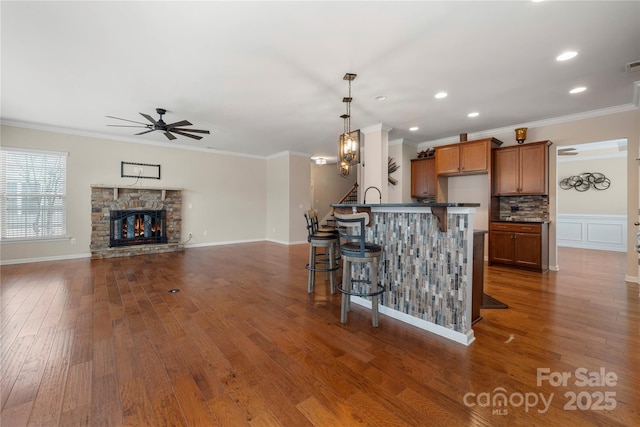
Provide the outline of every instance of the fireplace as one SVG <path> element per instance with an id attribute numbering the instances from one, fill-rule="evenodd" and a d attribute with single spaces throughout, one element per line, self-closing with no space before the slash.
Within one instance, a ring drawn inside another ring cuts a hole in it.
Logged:
<path id="1" fill-rule="evenodd" d="M 166 210 L 110 210 L 110 247 L 149 244 L 163 244 L 167 243 L 166 229 Z"/>
<path id="2" fill-rule="evenodd" d="M 176 252 L 185 250 L 182 235 L 182 188 L 154 188 L 104 185 L 96 184 L 91 186 L 91 225 L 92 229 L 90 247 L 92 259 L 96 259 Z"/>

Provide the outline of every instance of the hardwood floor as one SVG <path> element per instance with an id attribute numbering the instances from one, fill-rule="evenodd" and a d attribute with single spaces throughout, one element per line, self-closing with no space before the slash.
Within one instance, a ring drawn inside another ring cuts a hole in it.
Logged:
<path id="1" fill-rule="evenodd" d="M 369 311 L 353 304 L 347 326 L 340 323 L 340 295 L 331 295 L 319 274 L 314 295 L 306 294 L 308 245 L 289 246 L 263 242 L 193 249 L 180 253 L 92 261 L 87 259 L 3 266 L 2 271 L 1 426 L 8 426 L 307 426 L 472 426 L 526 425 L 555 426 L 631 426 L 640 423 L 640 307 L 637 284 L 624 283 L 625 254 L 561 248 L 559 254 L 560 271 L 541 274 L 488 266 L 485 275 L 485 292 L 510 306 L 505 310 L 481 310 L 482 320 L 474 325 L 476 340 L 469 348 L 381 315 L 379 328 L 371 328 Z M 579 386 L 579 369 L 610 373 L 606 386 Z M 558 372 L 572 373 L 566 385 L 537 384 L 537 368 L 548 368 L 553 380 Z M 498 406 L 500 393 L 507 398 L 506 405 Z"/>

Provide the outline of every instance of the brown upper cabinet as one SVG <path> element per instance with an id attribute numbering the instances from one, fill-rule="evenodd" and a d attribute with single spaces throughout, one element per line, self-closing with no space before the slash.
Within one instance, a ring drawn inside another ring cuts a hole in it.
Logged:
<path id="1" fill-rule="evenodd" d="M 436 174 L 446 176 L 465 175 L 487 173 L 489 170 L 491 162 L 491 154 L 492 148 L 500 146 L 502 142 L 494 138 L 487 138 L 478 140 L 458 143 L 454 144 L 436 147 Z"/>
<path id="2" fill-rule="evenodd" d="M 429 158 L 411 159 L 411 197 L 416 198 L 424 198 L 434 196 L 436 195 L 436 185 L 435 162 L 435 158 Z"/>
<path id="3" fill-rule="evenodd" d="M 520 195 L 548 195 L 548 157 L 550 141 L 541 141 L 520 145 L 501 148 L 493 150 L 493 194 L 497 196 Z"/>

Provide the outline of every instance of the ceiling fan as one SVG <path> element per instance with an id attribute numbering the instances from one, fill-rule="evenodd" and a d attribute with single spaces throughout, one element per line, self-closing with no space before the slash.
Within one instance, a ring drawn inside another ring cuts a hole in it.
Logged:
<path id="1" fill-rule="evenodd" d="M 571 156 L 579 154 L 575 147 L 569 147 L 567 148 L 558 148 L 557 152 L 558 156 Z"/>
<path id="2" fill-rule="evenodd" d="M 172 134 L 176 134 L 199 140 L 203 138 L 201 136 L 191 135 L 190 132 L 193 133 L 210 134 L 209 130 L 191 129 L 186 129 L 182 126 L 190 126 L 193 124 L 186 120 L 168 124 L 163 121 L 162 116 L 166 114 L 166 110 L 161 108 L 156 108 L 156 112 L 160 117 L 157 121 L 147 114 L 141 113 L 140 114 L 151 123 L 146 123 L 110 116 L 106 116 L 106 117 L 138 124 L 136 125 L 106 125 L 113 127 L 133 127 L 146 128 L 146 130 L 134 135 L 140 135 L 155 131 L 161 131 L 170 140 L 178 139 Z"/>

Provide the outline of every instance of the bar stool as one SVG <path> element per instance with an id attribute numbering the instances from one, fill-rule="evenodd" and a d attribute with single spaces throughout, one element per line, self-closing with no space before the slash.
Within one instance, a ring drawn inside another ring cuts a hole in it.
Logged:
<path id="1" fill-rule="evenodd" d="M 378 263 L 382 250 L 381 246 L 370 242 L 366 242 L 366 231 L 365 226 L 370 220 L 367 212 L 352 214 L 334 214 L 339 228 L 340 237 L 343 241 L 340 247 L 343 263 L 343 277 L 342 282 L 338 289 L 342 294 L 341 323 L 346 324 L 351 295 L 362 297 L 371 297 L 372 305 L 372 327 L 378 327 L 378 296 L 385 291 L 385 286 L 378 283 Z M 370 279 L 351 279 L 351 263 L 370 263 L 371 268 Z M 368 284 L 368 292 L 363 289 L 353 289 L 353 283 L 363 283 Z"/>
<path id="2" fill-rule="evenodd" d="M 310 246 L 309 263 L 305 266 L 309 270 L 308 281 L 308 293 L 313 292 L 315 281 L 315 272 L 324 272 L 330 276 L 330 290 L 331 294 L 335 294 L 336 284 L 335 272 L 340 268 L 336 255 L 339 245 L 339 236 L 336 229 L 325 232 L 317 231 L 317 220 L 313 220 L 317 217 L 314 210 L 307 210 L 304 215 L 307 223 L 308 239 Z M 323 253 L 317 254 L 317 248 L 324 248 Z"/>

